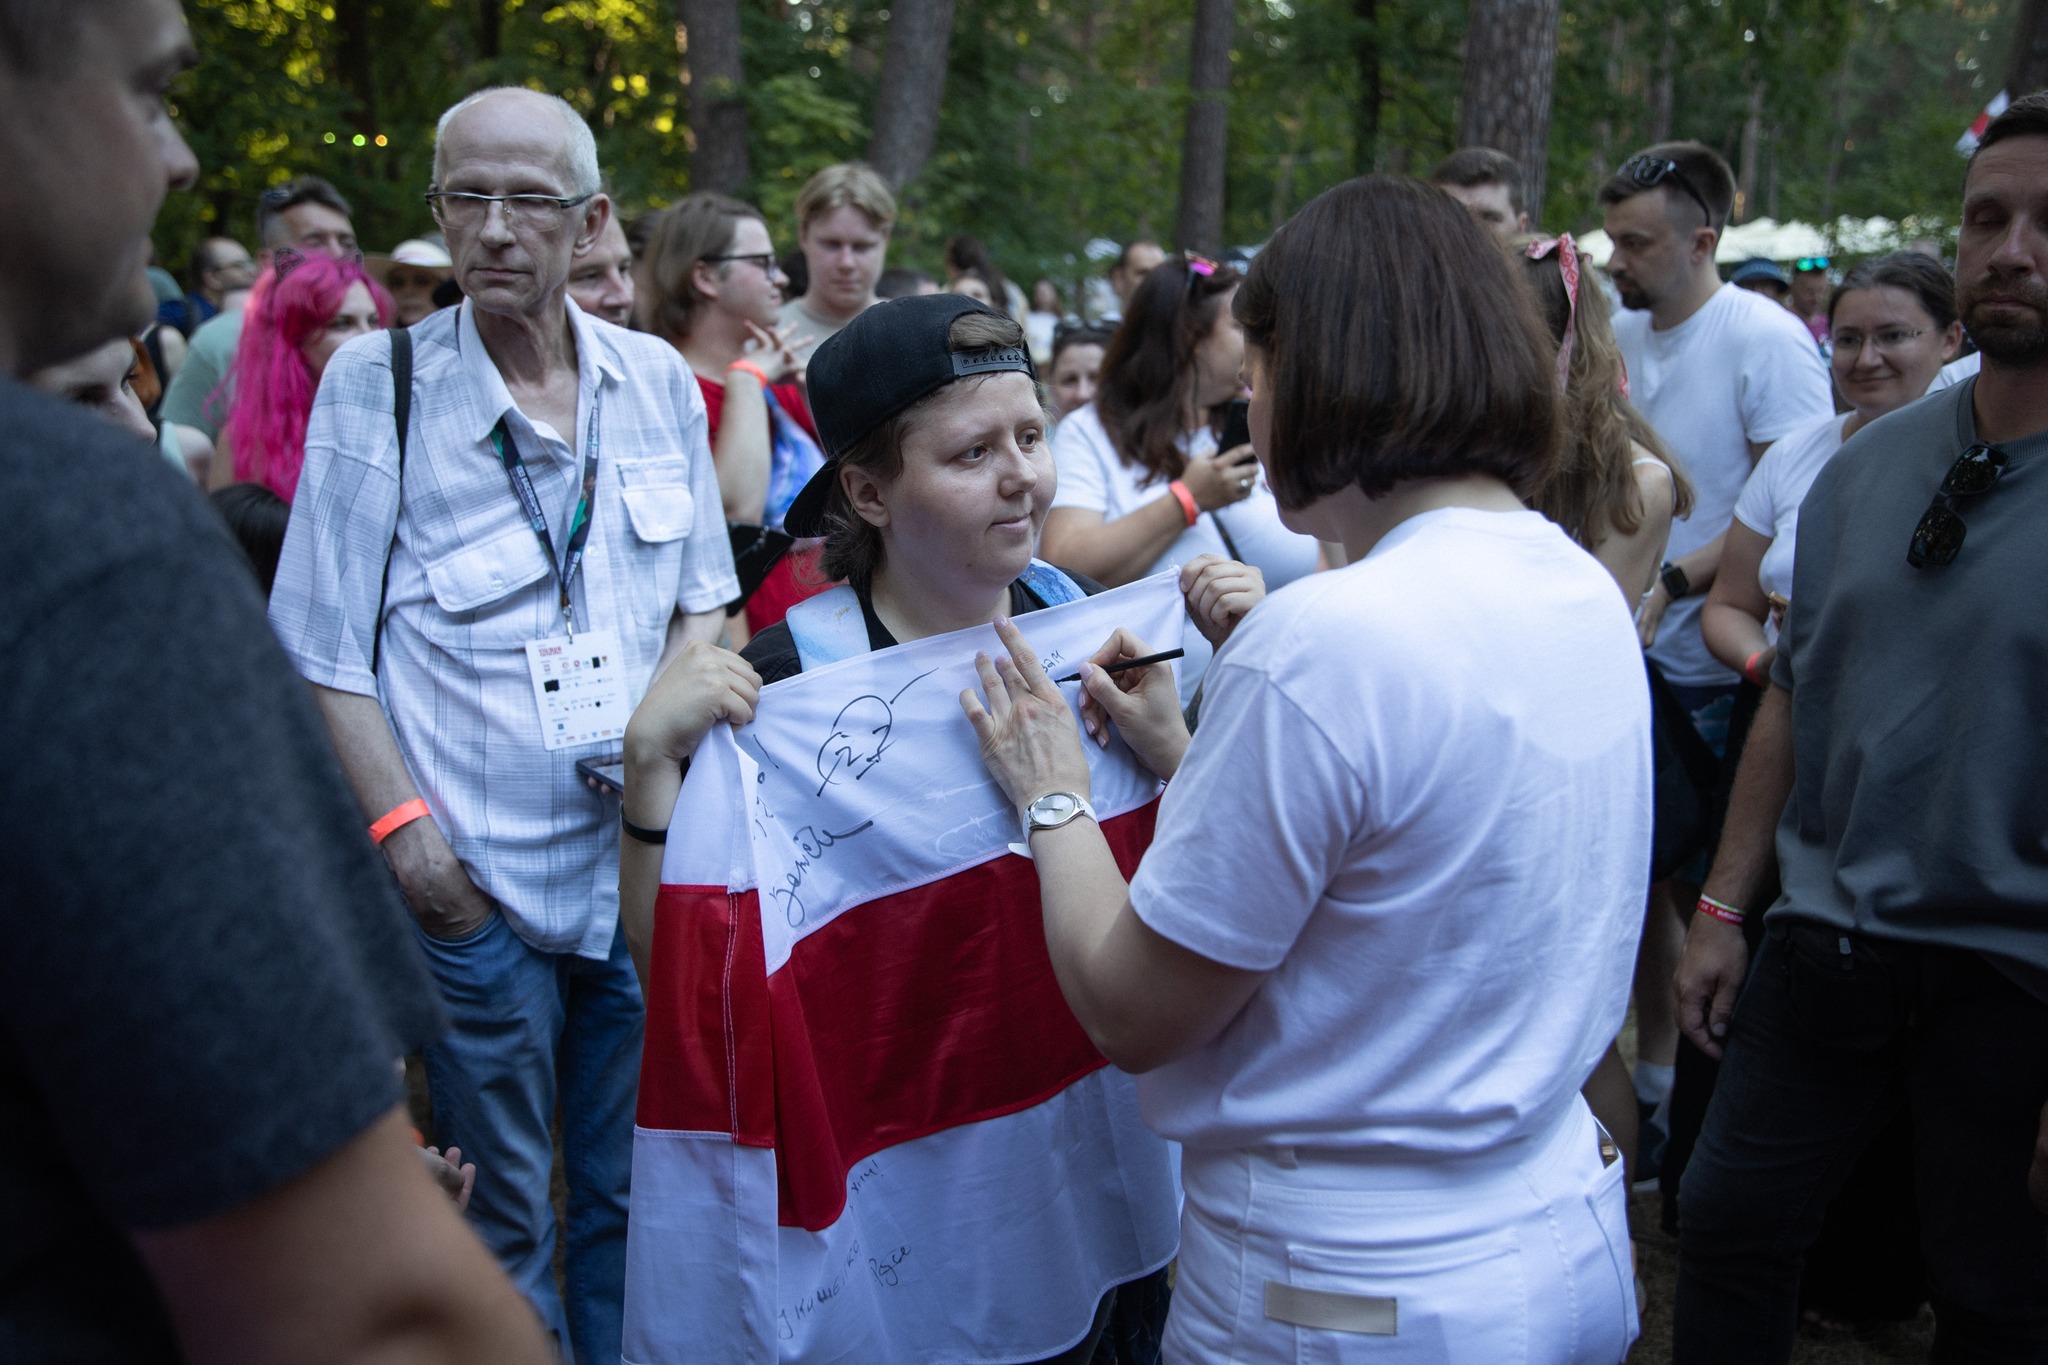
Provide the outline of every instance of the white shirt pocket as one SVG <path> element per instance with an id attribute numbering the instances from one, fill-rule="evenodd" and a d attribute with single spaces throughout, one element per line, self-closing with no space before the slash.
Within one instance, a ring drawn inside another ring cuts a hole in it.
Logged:
<path id="1" fill-rule="evenodd" d="M 519 647 L 536 634 L 529 588 L 538 581 L 550 578 L 550 567 L 531 528 L 521 523 L 479 544 L 463 546 L 421 564 L 438 611 L 429 610 L 422 617 L 423 633 L 445 645 L 481 649 Z"/>
<path id="2" fill-rule="evenodd" d="M 642 542 L 659 543 L 680 539 L 693 528 L 695 512 L 693 495 L 688 485 L 689 468 L 687 456 L 676 456 L 621 460 L 616 463 L 622 498 L 635 534 Z"/>

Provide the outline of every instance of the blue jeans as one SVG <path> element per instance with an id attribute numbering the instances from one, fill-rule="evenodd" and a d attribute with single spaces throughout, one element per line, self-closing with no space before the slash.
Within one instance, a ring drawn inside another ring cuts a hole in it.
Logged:
<path id="1" fill-rule="evenodd" d="M 2034 1365 L 2048 1360 L 2048 1219 L 2029 1201 L 2026 1179 L 2048 1084 L 2048 1007 L 1974 952 L 1873 937 L 1782 916 L 1772 919 L 1732 1019 L 1725 1060 L 1678 1198 L 1680 1248 L 1672 1359 L 1679 1365 L 1779 1365 L 1792 1351 L 1802 1259 L 1861 1150 L 1909 1097 L 1922 1239 L 1937 1326 L 1932 1361 Z"/>
<path id="2" fill-rule="evenodd" d="M 469 1216 L 483 1240 L 562 1344 L 565 1360 L 614 1365 L 619 1359 L 632 1132 L 644 1021 L 643 1000 L 620 932 L 604 962 L 533 950 L 496 912 L 478 931 L 458 940 L 437 940 L 415 929 L 449 1012 L 450 1028 L 425 1054 L 437 1143 L 458 1146 L 478 1167 Z M 566 1306 L 552 1274 L 556 1227 L 549 1191 L 554 1156 L 550 1130 L 559 1098 L 567 1188 Z"/>

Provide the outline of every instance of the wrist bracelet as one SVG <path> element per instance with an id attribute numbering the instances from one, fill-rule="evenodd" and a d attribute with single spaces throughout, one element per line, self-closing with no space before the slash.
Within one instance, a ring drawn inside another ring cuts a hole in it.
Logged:
<path id="1" fill-rule="evenodd" d="M 1200 508 L 1192 493 L 1182 480 L 1174 480 L 1168 485 L 1169 491 L 1179 503 L 1187 525 L 1192 528 L 1200 518 Z"/>
<path id="2" fill-rule="evenodd" d="M 1696 907 L 1696 913 L 1705 915 L 1721 922 L 1740 927 L 1748 917 L 1745 912 L 1733 906 L 1703 894 L 1699 897 Z"/>
<path id="3" fill-rule="evenodd" d="M 663 845 L 667 842 L 668 832 L 667 828 L 653 829 L 637 825 L 625 818 L 622 813 L 621 820 L 622 830 L 628 836 L 642 843 L 653 845 Z"/>
<path id="4" fill-rule="evenodd" d="M 741 359 L 733 362 L 726 367 L 727 374 L 737 371 L 753 375 L 760 382 L 764 389 L 770 387 L 770 382 L 764 370 L 752 361 Z"/>
<path id="5" fill-rule="evenodd" d="M 1762 686 L 1764 682 L 1756 676 L 1756 664 L 1766 651 L 1761 649 L 1751 655 L 1745 662 L 1741 671 L 1745 679 L 1755 685 Z"/>
<path id="6" fill-rule="evenodd" d="M 392 833 L 418 819 L 430 816 L 431 812 L 426 802 L 420 798 L 414 798 L 399 805 L 368 826 L 368 834 L 374 844 L 380 846 Z"/>

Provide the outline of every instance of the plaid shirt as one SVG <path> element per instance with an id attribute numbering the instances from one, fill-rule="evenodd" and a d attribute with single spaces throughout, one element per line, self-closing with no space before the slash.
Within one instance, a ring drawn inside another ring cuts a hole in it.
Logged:
<path id="1" fill-rule="evenodd" d="M 617 916 L 617 802 L 582 783 L 574 766 L 607 746 L 545 749 L 524 644 L 564 633 L 557 581 L 488 437 L 501 417 L 529 466 L 560 554 L 580 488 L 582 437 L 597 402 L 601 459 L 586 554 L 573 586 L 578 628 L 616 631 L 635 704 L 651 679 L 673 612 L 711 612 L 738 595 L 699 390 L 678 354 L 663 342 L 569 310 L 579 354 L 578 424 L 568 440 L 520 413 L 480 341 L 469 302 L 416 324 L 412 420 L 400 490 L 388 335 L 349 341 L 328 362 L 309 421 L 304 466 L 271 599 L 270 620 L 290 659 L 312 683 L 379 698 L 415 782 L 466 870 L 532 947 L 602 959 L 611 947 Z M 389 584 L 380 671 L 371 673 L 375 616 L 388 552 Z"/>

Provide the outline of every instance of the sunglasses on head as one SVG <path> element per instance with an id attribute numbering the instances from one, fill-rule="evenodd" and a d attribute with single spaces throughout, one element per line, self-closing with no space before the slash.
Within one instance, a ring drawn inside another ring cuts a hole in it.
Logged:
<path id="1" fill-rule="evenodd" d="M 1908 552 L 1908 564 L 1914 568 L 1945 567 L 1955 560 L 1965 540 L 1967 528 L 1955 505 L 1955 499 L 1984 495 L 1993 490 L 2006 470 L 2007 455 L 1997 447 L 1979 442 L 1968 447 L 1949 470 L 1913 533 Z"/>
<path id="2" fill-rule="evenodd" d="M 1641 155 L 1631 158 L 1621 166 L 1618 173 L 1640 189 L 1648 190 L 1668 181 L 1674 183 L 1695 201 L 1702 210 L 1708 227 L 1716 227 L 1716 217 L 1701 194 L 1674 160 Z"/>
<path id="3" fill-rule="evenodd" d="M 1824 271 L 1830 268 L 1830 258 L 1825 256 L 1800 257 L 1794 264 L 1795 271 L 1802 273 Z"/>

